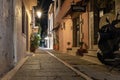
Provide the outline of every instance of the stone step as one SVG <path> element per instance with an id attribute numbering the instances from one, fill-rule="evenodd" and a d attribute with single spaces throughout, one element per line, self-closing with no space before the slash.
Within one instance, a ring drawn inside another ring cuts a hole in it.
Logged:
<path id="1" fill-rule="evenodd" d="M 74 52 L 78 50 L 80 47 L 72 47 L 72 51 L 74 51 Z"/>
<path id="2" fill-rule="evenodd" d="M 76 56 L 76 51 L 68 51 L 67 53 L 70 55 Z"/>
<path id="3" fill-rule="evenodd" d="M 97 50 L 88 50 L 88 53 L 85 55 L 94 56 L 96 57 L 97 55 Z"/>
<path id="4" fill-rule="evenodd" d="M 98 45 L 93 45 L 93 49 L 98 49 Z"/>
<path id="5" fill-rule="evenodd" d="M 97 56 L 93 56 L 85 55 L 82 57 L 81 58 L 81 59 L 86 60 L 93 63 L 101 65 L 104 65 L 98 60 Z"/>
<path id="6" fill-rule="evenodd" d="M 76 53 L 79 48 L 80 47 L 72 47 L 72 50 L 68 50 L 68 52 L 67 50 L 68 54 L 75 56 L 76 56 Z"/>

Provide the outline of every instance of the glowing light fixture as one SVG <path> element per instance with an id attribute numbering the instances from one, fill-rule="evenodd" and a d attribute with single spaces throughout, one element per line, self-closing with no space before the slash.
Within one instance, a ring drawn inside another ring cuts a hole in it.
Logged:
<path id="1" fill-rule="evenodd" d="M 38 18 L 41 18 L 42 12 L 40 11 L 35 12 L 37 13 Z"/>

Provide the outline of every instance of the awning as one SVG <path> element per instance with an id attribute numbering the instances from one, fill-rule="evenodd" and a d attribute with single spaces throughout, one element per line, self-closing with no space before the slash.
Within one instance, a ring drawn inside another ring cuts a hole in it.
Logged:
<path id="1" fill-rule="evenodd" d="M 56 31 L 60 28 L 60 24 L 56 24 L 58 25 L 52 29 L 52 31 Z"/>
<path id="2" fill-rule="evenodd" d="M 77 13 L 75 12 L 80 13 L 86 12 L 86 7 L 89 1 L 90 0 L 82 0 L 73 5 L 71 5 L 69 9 L 62 18 L 67 17 L 67 16 L 72 14 L 73 13 Z"/>
<path id="3" fill-rule="evenodd" d="M 89 1 L 90 0 L 82 0 L 81 3 L 82 6 L 87 6 L 87 5 Z"/>

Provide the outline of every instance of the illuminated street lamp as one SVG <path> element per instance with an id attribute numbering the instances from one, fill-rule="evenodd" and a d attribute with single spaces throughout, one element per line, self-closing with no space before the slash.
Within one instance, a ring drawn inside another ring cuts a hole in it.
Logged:
<path id="1" fill-rule="evenodd" d="M 39 26 L 38 30 L 38 34 L 40 37 L 40 29 L 41 25 L 40 27 L 41 20 L 40 19 L 42 15 L 42 13 L 39 9 L 38 11 L 37 9 L 36 14 L 38 18 L 35 19 L 37 19 L 36 23 L 38 23 L 38 28 Z M 40 45 L 41 43 L 41 38 L 39 41 Z"/>
<path id="2" fill-rule="evenodd" d="M 41 18 L 42 12 L 40 11 L 35 12 L 37 13 L 38 18 Z"/>

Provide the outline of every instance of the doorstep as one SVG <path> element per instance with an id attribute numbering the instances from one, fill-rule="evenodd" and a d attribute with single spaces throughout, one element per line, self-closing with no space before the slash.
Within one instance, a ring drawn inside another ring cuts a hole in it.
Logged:
<path id="1" fill-rule="evenodd" d="M 80 58 L 83 59 L 96 64 L 103 65 L 98 59 L 97 56 L 97 52 L 96 54 L 97 50 L 88 50 L 88 53 L 84 53 L 86 54 L 82 57 Z"/>

